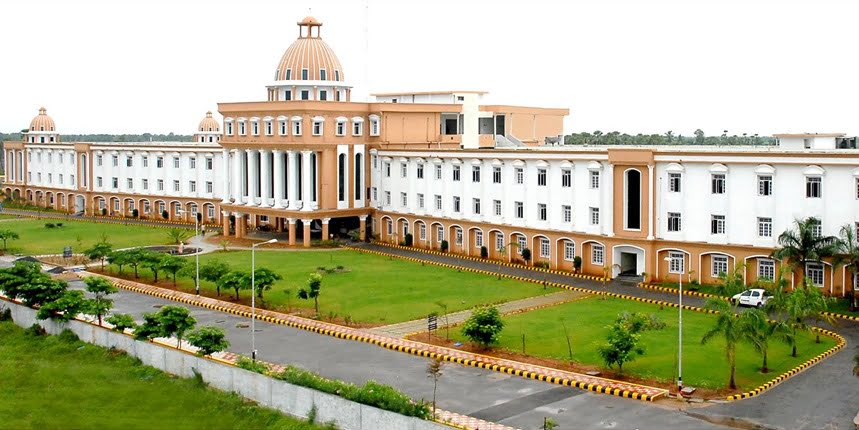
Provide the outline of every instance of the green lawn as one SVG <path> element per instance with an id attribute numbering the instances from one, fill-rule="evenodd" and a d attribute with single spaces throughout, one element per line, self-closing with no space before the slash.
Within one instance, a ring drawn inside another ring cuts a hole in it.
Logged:
<path id="1" fill-rule="evenodd" d="M 670 382 L 675 379 L 677 358 L 678 311 L 675 307 L 660 310 L 660 306 L 614 298 L 607 299 L 589 298 L 584 300 L 502 318 L 506 325 L 501 335 L 500 346 L 515 352 L 521 352 L 523 332 L 526 339 L 526 353 L 533 356 L 564 360 L 570 359 L 561 321 L 565 321 L 571 340 L 573 357 L 576 362 L 588 365 L 603 366 L 596 347 L 604 342 L 608 332 L 606 328 L 622 311 L 653 313 L 668 324 L 664 330 L 643 332 L 641 340 L 646 349 L 646 354 L 623 366 L 625 373 L 649 379 Z M 712 315 L 689 311 L 683 311 L 683 374 L 684 384 L 719 390 L 727 385 L 729 370 L 725 356 L 723 341 L 716 340 L 702 346 L 700 341 L 703 335 L 712 325 L 715 319 Z M 803 334 L 798 344 L 798 358 L 791 358 L 788 346 L 775 342 L 771 343 L 768 359 L 771 371 L 767 374 L 760 374 L 761 358 L 748 343 L 740 345 L 737 352 L 737 384 L 742 389 L 751 389 L 833 346 L 835 342 L 827 337 L 821 337 L 821 344 L 815 344 L 812 334 Z M 455 330 L 457 340 L 465 340 L 459 330 Z"/>
<path id="2" fill-rule="evenodd" d="M 319 302 L 321 316 L 326 320 L 332 311 L 342 318 L 348 315 L 356 322 L 375 324 L 387 324 L 421 318 L 434 311 L 440 311 L 439 301 L 446 303 L 450 312 L 467 309 L 479 304 L 497 303 L 555 292 L 557 289 L 545 289 L 538 285 L 444 268 L 347 250 L 327 251 L 256 251 L 256 267 L 267 267 L 281 274 L 284 279 L 275 284 L 272 290 L 265 292 L 265 304 L 270 308 L 285 310 L 287 306 L 312 309 L 314 301 L 300 300 L 296 297 L 298 289 L 304 286 L 310 273 L 322 265 L 331 268 L 342 265 L 347 272 L 324 274 Z M 236 269 L 250 271 L 251 255 L 249 250 L 208 254 L 200 257 L 201 266 L 211 259 L 223 260 Z M 181 288 L 192 289 L 192 279 L 179 277 Z M 202 281 L 202 288 L 214 295 L 215 285 Z M 151 280 L 151 274 L 146 270 L 141 270 L 141 278 Z M 221 291 L 223 298 L 231 298 L 234 291 Z M 243 300 L 249 297 L 251 291 L 241 291 Z M 287 288 L 292 292 L 285 295 Z"/>
<path id="3" fill-rule="evenodd" d="M 0 429 L 120 428 L 127 429 L 200 429 L 214 428 L 257 429 L 319 429 L 314 426 L 283 415 L 274 410 L 257 407 L 235 395 L 203 387 L 192 380 L 172 377 L 156 369 L 142 365 L 134 358 L 78 341 L 70 341 L 58 336 L 36 337 L 25 335 L 23 330 L 10 322 L 0 322 L 0 378 L 3 382 L 0 397 Z"/>
<path id="4" fill-rule="evenodd" d="M 0 229 L 13 231 L 19 234 L 20 240 L 9 240 L 7 252 L 32 255 L 49 254 L 62 254 L 64 246 L 72 246 L 73 252 L 78 253 L 100 241 L 102 234 L 106 234 L 109 242 L 113 245 L 115 249 L 140 245 L 162 245 L 168 243 L 167 228 L 105 223 L 97 223 L 85 221 L 72 221 L 49 219 L 29 219 L 21 221 L 10 221 L 0 223 Z M 63 227 L 53 228 L 46 228 L 45 223 L 63 223 Z"/>

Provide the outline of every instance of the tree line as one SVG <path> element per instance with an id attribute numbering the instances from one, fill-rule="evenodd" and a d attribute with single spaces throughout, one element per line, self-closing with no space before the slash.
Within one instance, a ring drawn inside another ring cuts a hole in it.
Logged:
<path id="1" fill-rule="evenodd" d="M 575 133 L 565 135 L 564 145 L 749 145 L 772 146 L 777 144 L 777 138 L 769 136 L 762 136 L 744 133 L 740 135 L 734 134 L 730 136 L 728 131 L 724 130 L 721 135 L 714 135 L 708 136 L 700 129 L 696 129 L 691 137 L 669 131 L 662 134 L 630 134 L 614 131 L 607 133 L 598 130 L 591 133 L 587 132 Z"/>

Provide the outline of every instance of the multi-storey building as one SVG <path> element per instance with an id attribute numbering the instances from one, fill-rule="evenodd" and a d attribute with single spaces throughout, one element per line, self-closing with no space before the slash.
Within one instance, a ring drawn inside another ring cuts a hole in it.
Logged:
<path id="1" fill-rule="evenodd" d="M 483 104 L 484 91 L 409 92 L 374 94 L 374 102 L 353 102 L 343 69 L 334 52 L 320 37 L 321 23 L 309 17 L 298 23 L 299 36 L 277 64 L 274 82 L 267 86 L 267 101 L 219 104 L 224 130 L 208 113 L 190 143 L 62 143 L 52 120 L 41 110 L 20 142 L 6 142 L 6 194 L 72 212 L 151 216 L 185 219 L 200 211 L 205 221 L 222 224 L 225 235 L 245 236 L 250 228 L 267 228 L 283 233 L 293 245 L 358 228 L 363 239 L 368 231 L 380 240 L 398 243 L 411 233 L 415 246 L 438 249 L 445 240 L 452 252 L 478 256 L 485 246 L 491 259 L 518 260 L 524 248 L 531 250 L 533 263 L 571 271 L 576 257 L 582 258 L 582 273 L 645 276 L 652 279 L 714 282 L 719 275 L 741 264 L 746 282 L 773 277 L 783 264 L 769 257 L 780 233 L 790 228 L 794 220 L 813 216 L 820 219 L 819 234 L 834 235 L 845 224 L 859 229 L 859 156 L 855 139 L 839 134 L 784 134 L 774 147 L 666 146 L 564 146 L 560 136 L 567 110 Z M 853 287 L 851 267 L 834 267 L 828 262 L 809 263 L 805 273 L 828 294 L 843 295 Z"/>

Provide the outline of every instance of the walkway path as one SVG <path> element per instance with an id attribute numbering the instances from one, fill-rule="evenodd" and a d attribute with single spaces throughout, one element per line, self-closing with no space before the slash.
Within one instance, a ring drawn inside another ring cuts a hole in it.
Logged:
<path id="1" fill-rule="evenodd" d="M 497 307 L 502 314 L 511 314 L 565 303 L 590 296 L 584 293 L 575 291 L 564 291 L 507 302 L 497 305 Z M 427 319 L 421 319 L 367 329 L 368 332 L 399 338 L 405 338 L 413 334 L 427 331 Z M 440 330 L 447 325 L 454 326 L 463 322 L 472 315 L 471 309 L 448 314 L 447 316 L 438 316 L 438 329 Z"/>

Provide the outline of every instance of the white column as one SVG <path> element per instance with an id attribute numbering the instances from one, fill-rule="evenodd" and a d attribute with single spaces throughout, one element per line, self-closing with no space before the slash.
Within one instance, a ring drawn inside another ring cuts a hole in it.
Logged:
<path id="1" fill-rule="evenodd" d="M 614 177 L 614 167 L 612 163 L 606 162 L 607 167 L 605 170 L 606 174 L 605 181 L 605 187 L 600 204 L 600 206 L 604 209 L 605 217 L 604 215 L 603 233 L 610 237 L 614 236 L 614 215 L 613 211 L 614 205 L 614 194 L 613 196 L 614 187 L 613 183 Z"/>
<path id="2" fill-rule="evenodd" d="M 312 174 L 311 157 L 312 151 L 301 151 L 302 155 L 302 201 L 303 203 L 301 211 L 310 211 L 312 204 Z"/>
<path id="3" fill-rule="evenodd" d="M 647 206 L 649 223 L 648 224 L 648 233 L 647 240 L 654 240 L 654 219 L 655 217 L 653 208 L 655 207 L 654 196 L 654 165 L 648 165 L 648 208 Z"/>
<path id="4" fill-rule="evenodd" d="M 284 173 L 283 158 L 283 152 L 280 150 L 273 150 L 274 161 L 273 165 L 274 173 L 274 192 L 273 207 L 277 209 L 282 208 L 283 188 Z"/>
<path id="5" fill-rule="evenodd" d="M 261 175 L 261 206 L 266 207 L 271 207 L 271 202 L 270 198 L 271 194 L 271 180 L 272 176 L 270 158 L 271 150 L 260 150 Z"/>
<path id="6" fill-rule="evenodd" d="M 222 199 L 222 203 L 230 203 L 230 183 L 231 179 L 230 176 L 229 163 L 230 151 L 226 149 L 223 149 L 222 154 L 222 168 L 223 176 Z"/>
<path id="7" fill-rule="evenodd" d="M 256 206 L 257 184 L 257 179 L 259 175 L 259 167 L 256 158 L 257 150 L 246 149 L 246 154 L 248 161 L 246 179 L 248 183 L 247 200 L 246 206 Z"/>
<path id="8" fill-rule="evenodd" d="M 295 151 L 287 151 L 288 174 L 287 179 L 288 209 L 298 210 L 298 153 Z"/>
<path id="9" fill-rule="evenodd" d="M 238 150 L 234 149 L 229 151 L 232 155 L 232 179 L 231 183 L 232 189 L 232 198 L 235 204 L 241 204 L 241 200 L 242 194 L 241 190 L 242 184 L 242 153 Z"/>

